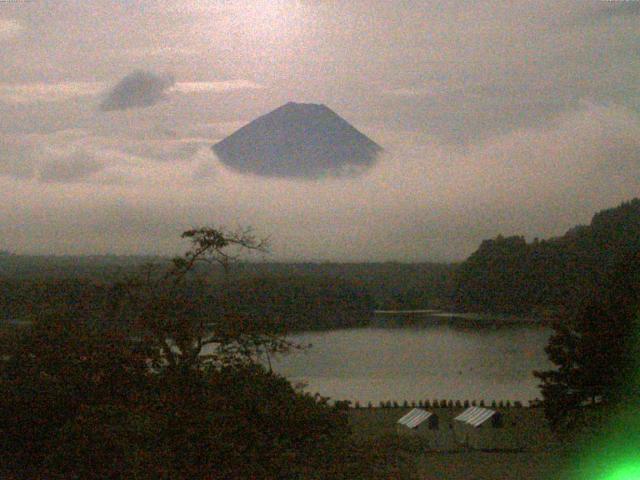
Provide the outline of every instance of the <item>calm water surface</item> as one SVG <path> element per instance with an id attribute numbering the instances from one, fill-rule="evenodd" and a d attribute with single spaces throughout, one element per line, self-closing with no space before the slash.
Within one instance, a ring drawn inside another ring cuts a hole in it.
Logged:
<path id="1" fill-rule="evenodd" d="M 533 326 L 511 326 L 498 328 L 466 329 L 446 324 L 415 328 L 365 328 L 306 333 L 293 336 L 293 340 L 302 344 L 313 344 L 307 351 L 279 357 L 273 362 L 274 369 L 295 382 L 307 382 L 307 391 L 338 399 L 377 403 L 382 400 L 415 401 L 429 399 L 521 400 L 526 401 L 540 396 L 537 379 L 532 376 L 532 370 L 550 368 L 544 349 L 551 334 L 549 329 Z"/>

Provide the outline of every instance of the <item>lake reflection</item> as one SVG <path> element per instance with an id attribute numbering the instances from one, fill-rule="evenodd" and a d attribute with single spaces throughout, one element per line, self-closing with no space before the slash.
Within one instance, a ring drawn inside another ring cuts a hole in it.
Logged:
<path id="1" fill-rule="evenodd" d="M 526 401 L 540 396 L 533 370 L 551 367 L 544 352 L 551 330 L 533 326 L 512 326 L 499 328 L 465 329 L 447 325 L 437 325 L 419 328 L 367 328 L 304 333 L 291 337 L 295 342 L 314 345 L 307 351 L 279 357 L 273 362 L 273 368 L 295 382 L 308 383 L 306 390 L 336 399 L 348 399 L 365 404 L 370 401 L 376 404 L 381 400 L 416 401 L 428 399 L 511 400 Z"/>

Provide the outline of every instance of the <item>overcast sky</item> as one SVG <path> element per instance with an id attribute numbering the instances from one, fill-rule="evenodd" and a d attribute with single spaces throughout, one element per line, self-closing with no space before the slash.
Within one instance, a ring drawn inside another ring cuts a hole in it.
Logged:
<path id="1" fill-rule="evenodd" d="M 177 253 L 184 248 L 178 233 L 195 225 L 249 226 L 271 239 L 273 260 L 460 260 L 472 252 L 483 239 L 502 234 L 544 238 L 560 235 L 575 224 L 588 222 L 594 212 L 640 195 L 640 2 L 572 1 L 480 2 L 361 0 L 62 1 L 0 1 L 0 247 L 19 253 Z M 243 125 L 289 101 L 324 103 L 384 148 L 386 153 L 374 166 L 354 177 L 307 179 L 269 178 L 235 172 L 215 158 L 210 147 Z"/>

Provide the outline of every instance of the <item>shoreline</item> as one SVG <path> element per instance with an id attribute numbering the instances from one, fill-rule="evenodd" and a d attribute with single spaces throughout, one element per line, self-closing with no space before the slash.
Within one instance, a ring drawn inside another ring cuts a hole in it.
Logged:
<path id="1" fill-rule="evenodd" d="M 392 318 L 412 320 L 415 325 L 418 321 L 433 324 L 449 324 L 447 323 L 484 326 L 519 325 L 531 325 L 548 326 L 552 324 L 556 317 L 546 317 L 530 315 L 501 314 L 493 313 L 457 312 L 429 309 L 422 309 L 420 310 L 374 310 L 372 314 L 372 320 L 394 319 Z"/>

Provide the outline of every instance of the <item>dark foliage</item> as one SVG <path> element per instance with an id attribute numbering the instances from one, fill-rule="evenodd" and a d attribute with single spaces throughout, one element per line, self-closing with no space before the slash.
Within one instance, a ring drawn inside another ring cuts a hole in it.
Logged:
<path id="1" fill-rule="evenodd" d="M 256 361 L 260 352 L 285 351 L 292 347 L 271 322 L 261 322 L 257 315 L 245 315 L 239 306 L 228 303 L 217 317 L 201 307 L 212 299 L 200 278 L 190 278 L 197 261 L 208 260 L 227 265 L 226 247 L 259 248 L 261 244 L 245 232 L 235 236 L 216 229 L 199 229 L 184 233 L 194 247 L 164 270 L 150 269 L 116 284 L 74 284 L 78 289 L 54 293 L 42 286 L 43 301 L 32 312 L 33 325 L 16 329 L 4 329 L 0 344 L 0 475 L 4 478 L 47 479 L 251 479 L 390 478 L 400 465 L 398 457 L 385 458 L 354 442 L 342 405 L 329 406 L 327 399 L 297 392 L 286 379 L 267 370 Z"/>
<path id="2" fill-rule="evenodd" d="M 266 278 L 248 278 L 235 282 L 223 291 L 217 289 L 213 294 L 214 298 L 210 305 L 234 305 L 239 314 L 250 317 L 258 315 L 278 320 L 287 330 L 314 330 L 330 328 L 346 328 L 366 325 L 374 307 L 374 302 L 369 293 L 362 287 L 338 278 L 325 277 L 285 276 Z"/>
<path id="3" fill-rule="evenodd" d="M 577 300 L 594 291 L 601 285 L 619 261 L 640 249 L 640 199 L 634 199 L 617 207 L 597 213 L 589 226 L 579 226 L 569 230 L 563 237 L 529 243 L 522 237 L 498 237 L 493 240 L 486 240 L 458 269 L 455 276 L 454 301 L 460 308 L 478 311 L 489 311 L 509 313 L 556 313 L 573 309 Z"/>
<path id="4" fill-rule="evenodd" d="M 368 324 L 372 311 L 377 308 L 403 308 L 446 307 L 448 291 L 453 267 L 448 265 L 426 264 L 251 264 L 230 263 L 228 267 L 228 277 L 226 281 L 221 268 L 198 264 L 184 286 L 185 296 L 190 289 L 190 297 L 208 300 L 199 303 L 203 314 L 211 317 L 220 314 L 219 304 L 234 305 L 246 315 L 267 314 L 291 331 L 357 327 Z M 123 280 L 139 270 L 143 259 L 134 260 L 117 257 L 84 258 L 28 257 L 10 257 L 0 260 L 0 309 L 5 319 L 28 319 L 36 312 L 51 305 L 74 305 L 78 298 L 92 297 L 93 304 L 113 303 L 117 296 L 126 293 L 122 288 L 114 289 L 113 284 Z M 147 258 L 154 264 L 159 266 L 168 264 L 167 260 Z M 205 277 L 207 282 L 194 281 Z"/>
<path id="5" fill-rule="evenodd" d="M 110 405 L 115 408 L 130 404 L 143 395 L 148 372 L 144 357 L 127 338 L 114 331 L 95 331 L 81 317 L 81 311 L 63 313 L 46 313 L 39 317 L 31 328 L 23 332 L 8 332 L 2 338 L 0 373 L 0 453 L 3 467 L 24 472 L 26 478 L 44 464 L 50 451 L 55 448 L 59 432 L 90 405 Z"/>
<path id="6" fill-rule="evenodd" d="M 2 368 L 0 372 L 0 460 L 6 472 L 25 478 L 103 479 L 108 478 L 183 479 L 244 478 L 319 478 L 322 472 L 335 478 L 359 478 L 361 465 L 354 453 L 346 416 L 323 399 L 295 392 L 288 381 L 254 364 L 217 369 L 170 371 L 154 375 L 146 366 L 145 359 L 127 339 L 105 332 L 97 332 L 80 325 L 77 317 L 68 323 L 57 316 L 44 318 L 10 344 L 4 343 Z"/>
<path id="7" fill-rule="evenodd" d="M 557 324 L 546 350 L 550 360 L 558 367 L 552 371 L 536 372 L 536 376 L 542 380 L 543 406 L 552 425 L 561 428 L 574 426 L 586 411 L 604 405 L 626 404 L 640 400 L 640 384 L 638 374 L 640 363 L 640 252 L 628 256 L 620 262 L 605 282 L 592 292 L 572 317 Z"/>

